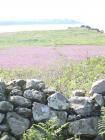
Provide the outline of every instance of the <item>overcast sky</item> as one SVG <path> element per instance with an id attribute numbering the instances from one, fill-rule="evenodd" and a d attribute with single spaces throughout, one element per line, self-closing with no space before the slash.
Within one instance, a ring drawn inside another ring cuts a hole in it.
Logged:
<path id="1" fill-rule="evenodd" d="M 72 19 L 88 24 L 100 27 L 105 27 L 105 0 L 0 0 L 0 20 L 5 20 L 26 19 L 30 19 L 49 18 L 67 18 Z"/>

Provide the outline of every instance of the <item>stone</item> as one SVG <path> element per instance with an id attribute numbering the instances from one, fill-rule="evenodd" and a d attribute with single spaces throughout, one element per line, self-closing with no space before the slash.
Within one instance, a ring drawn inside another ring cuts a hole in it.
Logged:
<path id="1" fill-rule="evenodd" d="M 10 140 L 9 136 L 8 135 L 4 135 L 4 136 L 0 138 L 0 140 Z"/>
<path id="2" fill-rule="evenodd" d="M 8 85 L 19 86 L 21 87 L 25 85 L 26 83 L 26 81 L 22 79 L 15 79 L 17 80 L 13 80 L 8 83 Z"/>
<path id="3" fill-rule="evenodd" d="M 27 90 L 25 91 L 23 96 L 26 98 L 34 101 L 43 102 L 46 100 L 46 94 L 45 94 L 42 92 L 35 90 Z"/>
<path id="4" fill-rule="evenodd" d="M 94 140 L 104 140 L 104 138 L 101 138 L 103 137 L 99 135 L 97 136 L 96 137 Z"/>
<path id="5" fill-rule="evenodd" d="M 5 83 L 0 80 L 0 93 L 5 93 L 6 86 Z"/>
<path id="6" fill-rule="evenodd" d="M 8 132 L 3 132 L 1 136 L 4 137 L 2 136 L 8 135 Z"/>
<path id="7" fill-rule="evenodd" d="M 0 94 L 0 101 L 5 101 L 6 99 L 5 94 L 1 93 Z"/>
<path id="8" fill-rule="evenodd" d="M 33 117 L 34 121 L 39 122 L 43 120 L 48 120 L 50 117 L 50 108 L 46 105 L 40 103 L 34 102 L 33 105 L 32 109 Z"/>
<path id="9" fill-rule="evenodd" d="M 18 80 L 13 80 L 7 83 L 7 88 L 10 92 L 13 88 L 14 90 L 14 87 L 18 89 L 24 89 L 25 85 L 26 85 L 26 81 L 21 79 L 16 79 Z"/>
<path id="10" fill-rule="evenodd" d="M 6 89 L 9 94 L 12 90 L 18 89 L 16 90 L 21 90 L 21 87 L 17 86 L 9 85 L 7 85 Z"/>
<path id="11" fill-rule="evenodd" d="M 35 79 L 28 79 L 26 82 L 26 89 L 30 89 L 41 90 L 45 89 L 45 83 L 43 81 Z"/>
<path id="12" fill-rule="evenodd" d="M 13 111 L 13 106 L 10 102 L 6 101 L 1 101 L 0 104 L 0 111 L 6 112 L 11 111 Z"/>
<path id="13" fill-rule="evenodd" d="M 54 93 L 56 94 L 52 94 L 52 95 L 48 97 L 48 106 L 56 110 L 66 110 L 70 108 L 70 106 L 69 101 L 64 97 L 65 96 L 59 93 Z"/>
<path id="14" fill-rule="evenodd" d="M 97 80 L 97 81 L 93 83 L 90 91 L 91 94 L 97 93 L 98 94 L 103 94 L 105 91 L 105 79 L 100 79 L 102 80 Z"/>
<path id="15" fill-rule="evenodd" d="M 1 113 L 0 114 L 0 122 L 1 124 L 4 118 L 5 118 L 5 114 Z"/>
<path id="16" fill-rule="evenodd" d="M 50 118 L 53 122 L 54 120 L 54 123 L 58 126 L 60 126 L 66 123 L 67 119 L 67 112 L 63 111 L 55 111 L 51 110 L 51 113 Z"/>
<path id="17" fill-rule="evenodd" d="M 8 124 L 0 124 L 0 131 L 5 131 L 5 132 L 9 131 L 9 129 L 7 125 Z"/>
<path id="18" fill-rule="evenodd" d="M 7 132 L 3 132 L 1 137 L 6 138 L 9 138 L 9 140 L 16 140 L 16 138 L 12 136 Z M 8 137 L 6 137 L 6 136 L 7 136 Z M 1 140 L 1 139 L 0 138 L 0 140 Z"/>
<path id="19" fill-rule="evenodd" d="M 31 105 L 31 101 L 30 100 L 25 98 L 21 96 L 10 96 L 9 101 L 15 105 L 16 105 L 24 107 L 30 107 Z"/>
<path id="20" fill-rule="evenodd" d="M 23 94 L 23 92 L 21 90 L 17 89 L 12 89 L 12 91 L 10 93 L 11 96 L 14 95 L 22 96 Z"/>
<path id="21" fill-rule="evenodd" d="M 18 136 L 22 134 L 23 134 L 24 131 L 28 129 L 30 125 L 30 121 L 27 119 L 22 117 L 14 112 L 8 112 L 7 115 L 7 121 L 9 126 L 11 130 L 11 133 L 16 136 Z"/>
<path id="22" fill-rule="evenodd" d="M 16 138 L 12 136 L 9 136 L 9 140 L 16 140 Z"/>
<path id="23" fill-rule="evenodd" d="M 76 135 L 91 136 L 96 136 L 98 134 L 98 130 L 97 126 L 98 122 L 98 117 L 92 117 L 90 118 L 86 118 L 71 122 L 70 122 L 68 130 L 68 133 L 71 135 Z"/>
<path id="24" fill-rule="evenodd" d="M 77 89 L 77 90 L 72 91 L 72 95 L 75 96 L 84 97 L 86 93 L 86 91 Z"/>
<path id="25" fill-rule="evenodd" d="M 69 115 L 68 117 L 68 121 L 75 121 L 77 119 L 77 115 Z"/>
<path id="26" fill-rule="evenodd" d="M 57 91 L 55 89 L 51 88 L 46 88 L 42 91 L 46 94 L 51 95 L 55 93 Z"/>
<path id="27" fill-rule="evenodd" d="M 93 95 L 93 99 L 95 99 L 96 103 L 101 106 L 105 105 L 104 104 L 104 99 L 102 95 L 100 94 L 94 93 Z"/>
<path id="28" fill-rule="evenodd" d="M 102 96 L 104 100 L 104 106 L 105 104 L 105 96 Z"/>
<path id="29" fill-rule="evenodd" d="M 93 111 L 95 107 L 94 108 L 94 103 L 92 99 L 89 97 L 78 97 L 74 96 L 76 97 L 71 97 L 69 100 L 71 108 L 79 115 L 85 116 L 92 115 Z"/>
<path id="30" fill-rule="evenodd" d="M 17 107 L 15 110 L 16 112 L 24 117 L 31 117 L 32 115 L 32 110 L 27 108 Z"/>
<path id="31" fill-rule="evenodd" d="M 9 136 L 9 140 L 16 140 L 16 138 L 12 136 Z"/>

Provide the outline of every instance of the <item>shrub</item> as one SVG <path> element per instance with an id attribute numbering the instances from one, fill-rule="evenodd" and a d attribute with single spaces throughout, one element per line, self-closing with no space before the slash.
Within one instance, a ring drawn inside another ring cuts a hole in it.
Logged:
<path id="1" fill-rule="evenodd" d="M 45 123 L 41 123 L 35 124 L 23 134 L 23 139 L 21 140 L 63 140 L 65 139 L 64 137 L 64 133 L 66 127 L 67 129 L 68 123 L 65 124 L 60 127 L 57 127 L 55 123 L 53 122 L 55 121 L 50 120 Z"/>

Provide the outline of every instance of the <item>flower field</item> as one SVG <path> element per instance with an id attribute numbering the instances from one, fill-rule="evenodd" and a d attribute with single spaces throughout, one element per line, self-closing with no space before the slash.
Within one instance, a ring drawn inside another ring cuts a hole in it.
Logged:
<path id="1" fill-rule="evenodd" d="M 105 56 L 105 46 L 101 46 L 81 45 L 65 45 L 62 47 L 40 47 L 21 47 L 9 48 L 1 49 L 0 52 L 0 68 L 4 68 L 8 69 L 15 68 L 26 68 L 33 67 L 44 68 L 48 68 L 49 66 L 53 66 L 57 65 L 61 63 L 67 63 L 71 61 L 72 60 L 82 60 L 86 59 L 90 57 L 99 56 Z"/>

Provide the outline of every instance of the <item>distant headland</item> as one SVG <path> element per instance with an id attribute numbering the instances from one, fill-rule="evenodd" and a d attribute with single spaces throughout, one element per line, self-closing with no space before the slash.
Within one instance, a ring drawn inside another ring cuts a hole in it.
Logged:
<path id="1" fill-rule="evenodd" d="M 6 20 L 2 21 L 4 20 L 0 21 L 0 25 L 27 25 L 42 24 L 81 24 L 81 22 L 71 19 L 36 19 L 38 20 L 34 19 L 32 20 Z"/>

